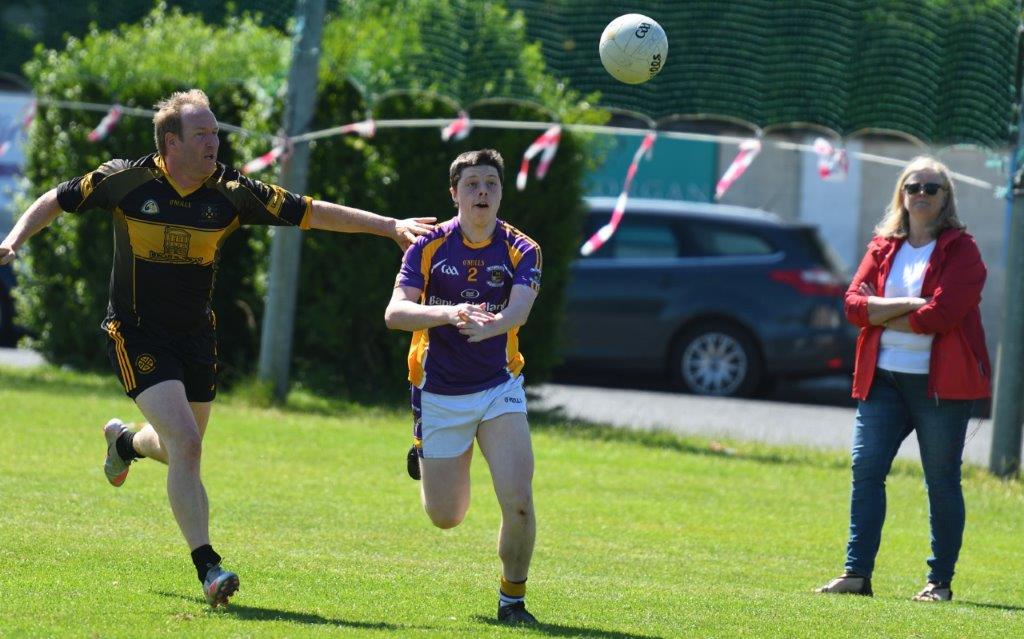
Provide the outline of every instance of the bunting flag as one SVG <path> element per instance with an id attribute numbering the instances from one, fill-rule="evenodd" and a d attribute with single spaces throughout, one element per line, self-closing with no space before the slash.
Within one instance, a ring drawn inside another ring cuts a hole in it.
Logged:
<path id="1" fill-rule="evenodd" d="M 848 168 L 848 161 L 845 149 L 840 148 L 836 149 L 830 142 L 823 138 L 819 137 L 813 142 L 813 148 L 818 157 L 818 168 L 819 176 L 824 180 L 844 180 L 847 174 Z"/>
<path id="2" fill-rule="evenodd" d="M 525 151 L 522 159 L 516 183 L 518 190 L 522 191 L 526 186 L 529 169 L 529 162 L 539 153 L 543 152 L 536 169 L 535 175 L 538 180 L 542 180 L 545 176 L 557 151 L 561 136 L 561 125 L 554 125 L 538 137 Z"/>
<path id="3" fill-rule="evenodd" d="M 242 173 L 247 175 L 253 173 L 261 171 L 276 162 L 286 149 L 287 144 L 283 143 L 276 146 L 269 151 L 245 164 L 242 169 Z"/>
<path id="4" fill-rule="evenodd" d="M 581 255 L 588 256 L 600 248 L 615 232 L 624 214 L 628 199 L 628 194 L 634 177 L 637 171 L 640 160 L 651 150 L 656 139 L 656 134 L 650 131 L 644 138 L 640 146 L 635 153 L 626 175 L 622 191 L 618 198 L 609 222 L 602 227 L 584 243 L 580 250 Z"/>
<path id="5" fill-rule="evenodd" d="M 375 136 L 376 130 L 376 124 L 373 118 L 369 118 L 363 121 L 353 123 L 342 127 L 341 133 L 349 133 L 353 132 L 365 138 L 371 138 Z"/>
<path id="6" fill-rule="evenodd" d="M 34 99 L 24 108 L 24 114 L 22 118 L 22 129 L 27 130 L 33 121 L 36 114 L 37 107 L 37 103 Z"/>
<path id="7" fill-rule="evenodd" d="M 731 186 L 745 171 L 750 165 L 761 149 L 761 142 L 757 139 L 749 139 L 742 142 L 739 148 L 739 152 L 719 181 L 716 186 L 715 200 L 719 200 Z"/>
<path id="8" fill-rule="evenodd" d="M 95 142 L 102 140 L 106 137 L 121 118 L 122 112 L 120 105 L 114 104 L 96 127 L 88 135 L 88 141 Z"/>
<path id="9" fill-rule="evenodd" d="M 0 157 L 4 156 L 13 146 L 19 134 L 27 130 L 34 118 L 36 110 L 36 103 L 33 99 L 24 108 L 17 121 L 13 122 L 4 130 L 0 132 Z"/>
<path id="10" fill-rule="evenodd" d="M 442 140 L 446 142 L 450 140 L 461 141 L 467 137 L 472 127 L 472 125 L 467 112 L 461 110 L 457 119 L 453 121 L 442 130 L 441 135 Z"/>
<path id="11" fill-rule="evenodd" d="M 19 133 L 19 125 L 14 122 L 0 131 L 0 157 L 4 156 L 13 145 Z"/>

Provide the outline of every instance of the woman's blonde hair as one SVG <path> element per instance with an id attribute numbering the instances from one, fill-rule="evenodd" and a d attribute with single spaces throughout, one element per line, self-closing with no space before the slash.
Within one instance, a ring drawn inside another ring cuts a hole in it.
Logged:
<path id="1" fill-rule="evenodd" d="M 909 214 L 903 205 L 903 188 L 909 175 L 919 170 L 931 170 L 939 173 L 942 179 L 945 195 L 945 202 L 934 222 L 931 229 L 933 236 L 937 236 L 944 230 L 949 228 L 962 229 L 967 227 L 957 216 L 955 192 L 948 168 L 935 158 L 928 156 L 919 156 L 912 159 L 905 167 L 897 180 L 891 201 L 882 219 L 876 227 L 874 231 L 877 236 L 888 238 L 905 238 L 909 231 Z"/>

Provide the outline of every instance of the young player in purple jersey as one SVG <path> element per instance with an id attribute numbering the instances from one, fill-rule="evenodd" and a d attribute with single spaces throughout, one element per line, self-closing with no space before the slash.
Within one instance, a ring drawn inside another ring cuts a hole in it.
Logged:
<path id="1" fill-rule="evenodd" d="M 497 217 L 501 201 L 504 164 L 499 152 L 490 149 L 461 153 L 450 166 L 450 192 L 459 214 L 416 240 L 406 252 L 385 317 L 388 328 L 413 331 L 408 360 L 414 422 L 414 446 L 410 453 L 409 475 L 422 480 L 422 504 L 434 525 L 448 529 L 462 522 L 470 502 L 470 466 L 475 438 L 488 464 L 503 516 L 497 549 L 503 568 L 499 593 L 498 621 L 513 624 L 534 624 L 537 620 L 524 608 L 525 585 L 535 540 L 535 517 L 532 496 L 533 458 L 521 372 L 525 361 L 518 348 L 518 328 L 526 322 L 540 286 L 542 259 L 539 244 Z"/>

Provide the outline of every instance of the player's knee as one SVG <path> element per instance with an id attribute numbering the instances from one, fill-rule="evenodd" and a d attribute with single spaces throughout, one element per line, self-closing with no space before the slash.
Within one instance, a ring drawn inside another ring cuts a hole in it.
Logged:
<path id="1" fill-rule="evenodd" d="M 459 525 L 463 520 L 466 514 L 466 508 L 432 508 L 428 507 L 426 510 L 431 522 L 437 527 L 443 529 L 450 529 Z"/>
<path id="2" fill-rule="evenodd" d="M 515 517 L 524 519 L 528 519 L 534 517 L 534 506 L 532 496 L 532 492 L 528 490 L 524 490 L 516 493 L 505 498 L 501 502 L 503 514 L 507 517 Z"/>
<path id="3" fill-rule="evenodd" d="M 172 455 L 181 461 L 198 463 L 201 457 L 202 449 L 202 439 L 198 432 L 193 431 L 180 434 L 172 439 L 168 438 L 162 438 L 169 455 Z"/>

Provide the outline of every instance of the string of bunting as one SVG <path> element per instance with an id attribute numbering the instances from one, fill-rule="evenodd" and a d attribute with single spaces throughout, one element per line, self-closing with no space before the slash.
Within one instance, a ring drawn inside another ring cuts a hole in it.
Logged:
<path id="1" fill-rule="evenodd" d="M 374 120 L 370 115 L 364 120 L 290 137 L 256 133 L 231 124 L 220 124 L 221 130 L 247 135 L 256 135 L 274 143 L 270 150 L 243 165 L 242 172 L 248 174 L 264 170 L 286 156 L 290 148 L 295 144 L 323 138 L 354 133 L 371 139 L 379 128 L 410 128 L 441 127 L 441 139 L 447 142 L 464 140 L 474 127 L 543 131 L 524 152 L 516 182 L 518 190 L 525 189 L 531 160 L 540 155 L 535 174 L 539 181 L 544 178 L 557 152 L 563 129 L 587 133 L 631 135 L 644 135 L 629 167 L 611 219 L 581 246 L 581 254 L 588 255 L 599 249 L 615 232 L 625 212 L 631 185 L 642 158 L 649 155 L 657 137 L 736 144 L 740 148 L 733 161 L 716 184 L 715 200 L 719 200 L 750 166 L 762 149 L 764 139 L 674 131 L 646 131 L 634 128 L 593 125 L 493 120 L 471 120 L 466 110 L 460 110 L 455 120 L 431 118 L 423 119 Z M 104 116 L 88 136 L 89 141 L 99 142 L 108 136 L 123 116 L 153 117 L 154 111 L 115 104 L 109 105 L 39 98 L 30 101 L 21 118 L 0 133 L 0 156 L 6 153 L 18 136 L 28 130 L 39 104 L 55 107 L 106 112 Z M 847 176 L 849 156 L 865 161 L 901 167 L 906 161 L 862 152 L 849 153 L 821 136 L 810 145 L 781 141 L 766 140 L 778 148 L 816 153 L 818 160 L 818 173 L 822 180 L 842 180 Z M 989 182 L 953 171 L 951 176 L 969 185 L 993 190 L 999 198 L 1005 194 L 1005 190 L 997 189 Z"/>

